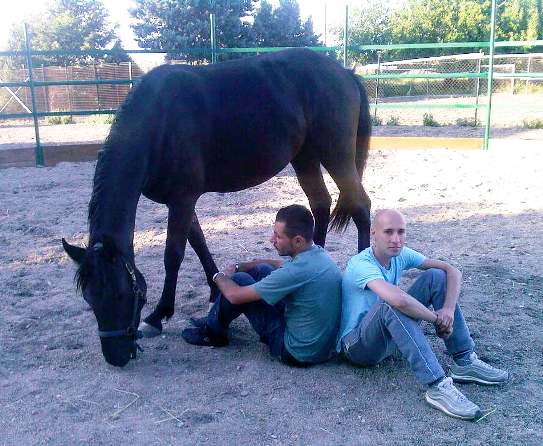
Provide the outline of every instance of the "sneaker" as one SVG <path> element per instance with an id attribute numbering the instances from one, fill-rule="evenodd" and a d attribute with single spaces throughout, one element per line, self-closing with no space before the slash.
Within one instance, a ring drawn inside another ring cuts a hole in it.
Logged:
<path id="1" fill-rule="evenodd" d="M 203 316 L 205 317 L 198 317 L 200 318 L 192 317 L 189 320 L 189 321 L 193 326 L 199 328 L 203 328 L 206 324 L 207 320 L 207 316 Z"/>
<path id="2" fill-rule="evenodd" d="M 457 418 L 465 420 L 471 420 L 477 418 L 481 412 L 479 407 L 468 399 L 455 387 L 451 378 L 446 376 L 442 381 L 428 389 L 425 395 L 426 401 L 433 407 L 442 411 L 448 415 Z"/>
<path id="3" fill-rule="evenodd" d="M 471 382 L 489 385 L 496 385 L 501 384 L 507 381 L 509 377 L 508 372 L 491 366 L 478 358 L 476 353 L 472 352 L 469 357 L 471 362 L 466 365 L 458 365 L 453 362 L 450 371 L 450 375 L 453 380 L 459 382 Z"/>
<path id="4" fill-rule="evenodd" d="M 188 328 L 184 329 L 181 334 L 184 340 L 188 343 L 193 345 L 204 346 L 211 346 L 220 347 L 225 346 L 229 344 L 228 338 L 225 336 L 221 336 L 213 334 L 207 326 L 202 327 Z"/>

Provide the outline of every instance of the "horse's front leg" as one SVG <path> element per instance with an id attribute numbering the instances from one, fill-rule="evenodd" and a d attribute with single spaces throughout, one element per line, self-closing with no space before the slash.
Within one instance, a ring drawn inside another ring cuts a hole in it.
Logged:
<path id="1" fill-rule="evenodd" d="M 174 313 L 175 295 L 179 268 L 184 257 L 187 239 L 193 219 L 195 200 L 187 202 L 187 200 L 183 200 L 173 205 L 169 205 L 167 236 L 164 258 L 165 274 L 165 279 L 162 294 L 158 304 L 152 313 L 146 317 L 140 326 L 140 330 L 145 337 L 153 337 L 159 335 L 162 331 L 162 320 L 171 318 Z"/>
<path id="2" fill-rule="evenodd" d="M 210 296 L 209 301 L 214 302 L 218 292 L 218 290 L 212 279 L 213 275 L 219 271 L 210 253 L 206 243 L 205 238 L 197 217 L 194 212 L 193 218 L 188 237 L 189 243 L 197 255 L 203 267 L 210 290 Z"/>

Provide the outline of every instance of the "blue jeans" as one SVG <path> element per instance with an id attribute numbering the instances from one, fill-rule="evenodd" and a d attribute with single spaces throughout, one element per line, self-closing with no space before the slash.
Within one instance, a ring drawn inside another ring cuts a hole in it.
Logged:
<path id="1" fill-rule="evenodd" d="M 232 304 L 220 292 L 207 317 L 207 326 L 215 335 L 226 336 L 230 323 L 242 314 L 246 316 L 253 328 L 260 337 L 260 341 L 267 345 L 272 355 L 291 365 L 303 365 L 290 355 L 284 344 L 285 320 L 284 316 L 285 304 L 281 301 L 272 306 L 262 300 L 238 305 Z M 274 270 L 273 266 L 262 263 L 247 272 L 239 272 L 232 275 L 232 280 L 241 286 L 249 286 L 261 280 Z"/>
<path id="2" fill-rule="evenodd" d="M 410 365 L 417 379 L 424 384 L 429 384 L 445 376 L 444 370 L 439 363 L 426 338 L 418 321 L 406 315 L 380 299 L 364 317 L 359 325 L 345 336 L 342 340 L 342 348 L 347 358 L 355 364 L 367 366 L 375 365 L 392 354 L 397 347 Z M 432 306 L 435 310 L 442 309 L 445 300 L 446 286 L 446 274 L 440 269 L 429 269 L 423 273 L 408 290 L 409 294 L 427 307 Z M 454 315 L 453 332 L 450 337 L 444 340 L 447 349 L 454 359 L 467 356 L 473 351 L 474 345 L 460 308 L 457 304 Z"/>

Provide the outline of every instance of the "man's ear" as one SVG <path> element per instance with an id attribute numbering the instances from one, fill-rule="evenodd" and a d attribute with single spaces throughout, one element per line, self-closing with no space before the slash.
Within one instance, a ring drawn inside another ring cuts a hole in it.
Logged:
<path id="1" fill-rule="evenodd" d="M 73 245 L 70 245 L 63 237 L 62 240 L 62 244 L 65 251 L 72 260 L 78 264 L 81 264 L 86 254 L 86 250 L 83 248 L 78 247 Z"/>

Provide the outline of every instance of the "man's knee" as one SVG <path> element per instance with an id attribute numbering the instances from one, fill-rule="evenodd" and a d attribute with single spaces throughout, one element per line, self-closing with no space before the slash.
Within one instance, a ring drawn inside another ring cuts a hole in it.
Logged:
<path id="1" fill-rule="evenodd" d="M 268 275 L 275 269 L 271 264 L 265 263 L 261 263 L 256 266 L 256 268 L 260 277 L 264 277 Z"/>
<path id="2" fill-rule="evenodd" d="M 251 285 L 255 283 L 255 281 L 251 275 L 245 272 L 236 272 L 231 278 L 234 282 L 240 286 L 246 286 Z"/>
<path id="3" fill-rule="evenodd" d="M 426 270 L 423 274 L 423 275 L 427 275 L 432 284 L 435 286 L 435 285 L 446 284 L 446 278 L 447 280 L 446 272 L 440 269 L 434 268 L 433 268 Z"/>

